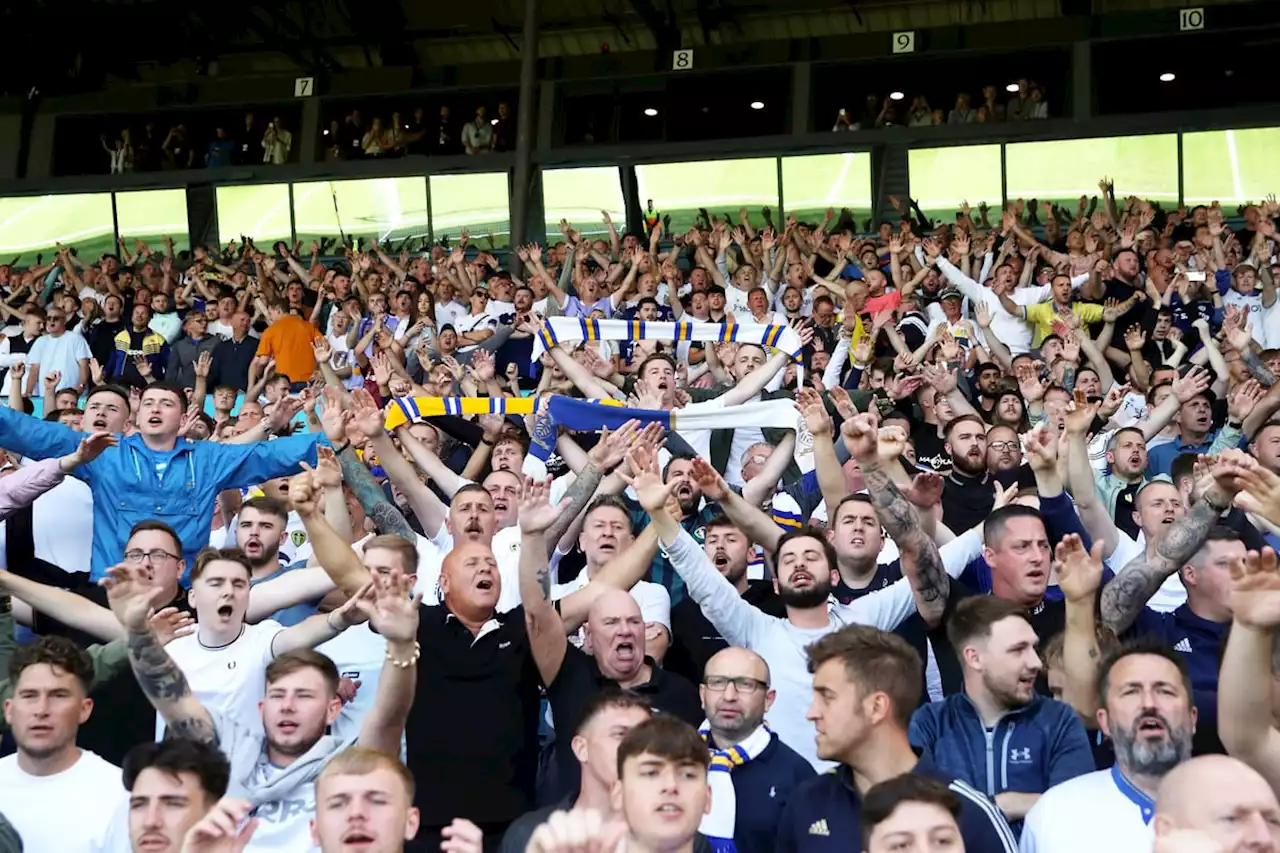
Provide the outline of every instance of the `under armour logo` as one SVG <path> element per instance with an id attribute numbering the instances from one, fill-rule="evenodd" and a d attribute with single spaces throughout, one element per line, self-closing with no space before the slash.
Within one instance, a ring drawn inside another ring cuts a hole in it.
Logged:
<path id="1" fill-rule="evenodd" d="M 1031 751 L 1029 747 L 1028 748 L 1018 749 L 1015 748 L 1010 750 L 1010 760 L 1016 762 L 1029 762 L 1031 757 Z"/>
<path id="2" fill-rule="evenodd" d="M 776 786 L 771 786 L 769 793 L 770 798 L 776 798 Z"/>

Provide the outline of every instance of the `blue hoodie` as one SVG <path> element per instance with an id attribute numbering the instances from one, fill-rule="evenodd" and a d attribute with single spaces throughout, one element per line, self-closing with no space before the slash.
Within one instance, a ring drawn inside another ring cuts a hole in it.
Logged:
<path id="1" fill-rule="evenodd" d="M 1074 709 L 1061 702 L 1036 695 L 1028 705 L 1005 714 L 989 732 L 968 695 L 960 693 L 920 707 L 913 716 L 909 731 L 910 743 L 939 766 L 992 798 L 1007 791 L 1040 795 L 1056 784 L 1096 770 L 1088 736 Z"/>
<path id="2" fill-rule="evenodd" d="M 220 490 L 246 487 L 298 472 L 300 462 L 317 463 L 317 443 L 329 443 L 323 434 L 307 434 L 248 444 L 233 445 L 179 438 L 173 451 L 154 451 L 146 447 L 140 434 L 121 436 L 119 446 L 108 449 L 92 462 L 78 467 L 72 474 L 90 486 L 94 501 L 94 538 L 92 550 L 91 578 L 96 581 L 121 560 L 131 527 L 142 520 L 159 520 L 171 526 L 181 539 L 188 572 L 199 550 L 208 544 L 215 499 Z M 0 447 L 37 460 L 58 457 L 74 452 L 86 434 L 55 422 L 43 421 L 5 407 L 0 409 Z"/>

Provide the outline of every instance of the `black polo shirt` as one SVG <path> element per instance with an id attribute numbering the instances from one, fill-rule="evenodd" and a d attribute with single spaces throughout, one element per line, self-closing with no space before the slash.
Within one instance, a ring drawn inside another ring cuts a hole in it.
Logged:
<path id="1" fill-rule="evenodd" d="M 942 522 L 958 535 L 970 529 L 982 521 L 991 513 L 994 502 L 994 479 L 987 471 L 976 477 L 962 473 L 954 469 L 944 477 L 944 486 L 941 501 L 943 509 Z"/>
<path id="2" fill-rule="evenodd" d="M 565 658 L 555 678 L 546 688 L 556 732 L 555 751 L 558 772 L 556 797 L 565 796 L 580 790 L 580 765 L 571 748 L 573 734 L 580 724 L 583 711 L 589 700 L 602 689 L 617 688 L 617 683 L 602 674 L 594 657 L 583 652 L 571 644 L 567 644 Z M 704 715 L 696 686 L 686 679 L 659 667 L 647 656 L 644 661 L 651 667 L 650 681 L 633 686 L 630 690 L 645 697 L 657 712 L 670 714 L 696 727 L 703 721 Z"/>
<path id="3" fill-rule="evenodd" d="M 475 636 L 444 606 L 422 607 L 417 637 L 421 647 L 416 694 L 406 727 L 407 763 L 417 782 L 414 805 L 420 809 L 423 827 L 441 827 L 461 816 L 483 825 L 509 822 L 533 807 L 538 754 L 539 676 L 528 644 L 523 607 L 496 616 Z"/>
<path id="4" fill-rule="evenodd" d="M 78 729 L 77 745 L 94 752 L 112 764 L 121 765 L 125 754 L 134 746 L 155 740 L 156 712 L 140 686 L 130 668 L 94 689 L 90 695 L 94 702 L 93 711 L 88 721 Z M 65 636 L 84 648 L 103 640 L 84 633 L 38 611 L 34 615 L 32 630 L 37 634 Z M 109 606 L 105 589 L 90 582 L 87 575 L 76 585 L 69 587 L 69 591 L 105 608 Z M 175 599 L 157 610 L 174 607 L 193 616 L 186 591 L 180 588 Z"/>
<path id="5" fill-rule="evenodd" d="M 697 603 L 687 596 L 672 606 L 670 614 L 672 641 L 664 660 L 664 666 L 669 672 L 676 673 L 694 683 L 700 683 L 706 664 L 713 655 L 728 647 L 728 643 L 708 620 Z M 771 616 L 785 618 L 786 612 L 770 580 L 749 580 L 747 589 L 742 595 L 743 600 Z"/>

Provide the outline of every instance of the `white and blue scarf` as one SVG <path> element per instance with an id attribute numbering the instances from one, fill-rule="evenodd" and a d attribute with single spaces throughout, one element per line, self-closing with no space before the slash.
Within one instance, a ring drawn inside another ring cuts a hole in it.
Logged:
<path id="1" fill-rule="evenodd" d="M 701 821 L 699 831 L 707 837 L 716 853 L 736 853 L 734 838 L 736 823 L 736 794 L 731 775 L 733 770 L 759 757 L 772 741 L 772 733 L 766 724 L 761 724 L 757 729 L 740 743 L 727 749 L 711 748 L 712 757 L 708 775 L 708 782 L 711 793 L 711 810 Z M 698 731 L 710 748 L 709 733 L 709 722 L 704 722 Z"/>

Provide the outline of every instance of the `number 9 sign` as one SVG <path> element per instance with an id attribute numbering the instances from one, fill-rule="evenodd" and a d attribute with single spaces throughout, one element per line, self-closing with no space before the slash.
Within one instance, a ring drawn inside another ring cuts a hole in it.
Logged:
<path id="1" fill-rule="evenodd" d="M 892 37 L 892 53 L 897 54 L 915 52 L 915 35 L 914 31 L 895 32 Z"/>

